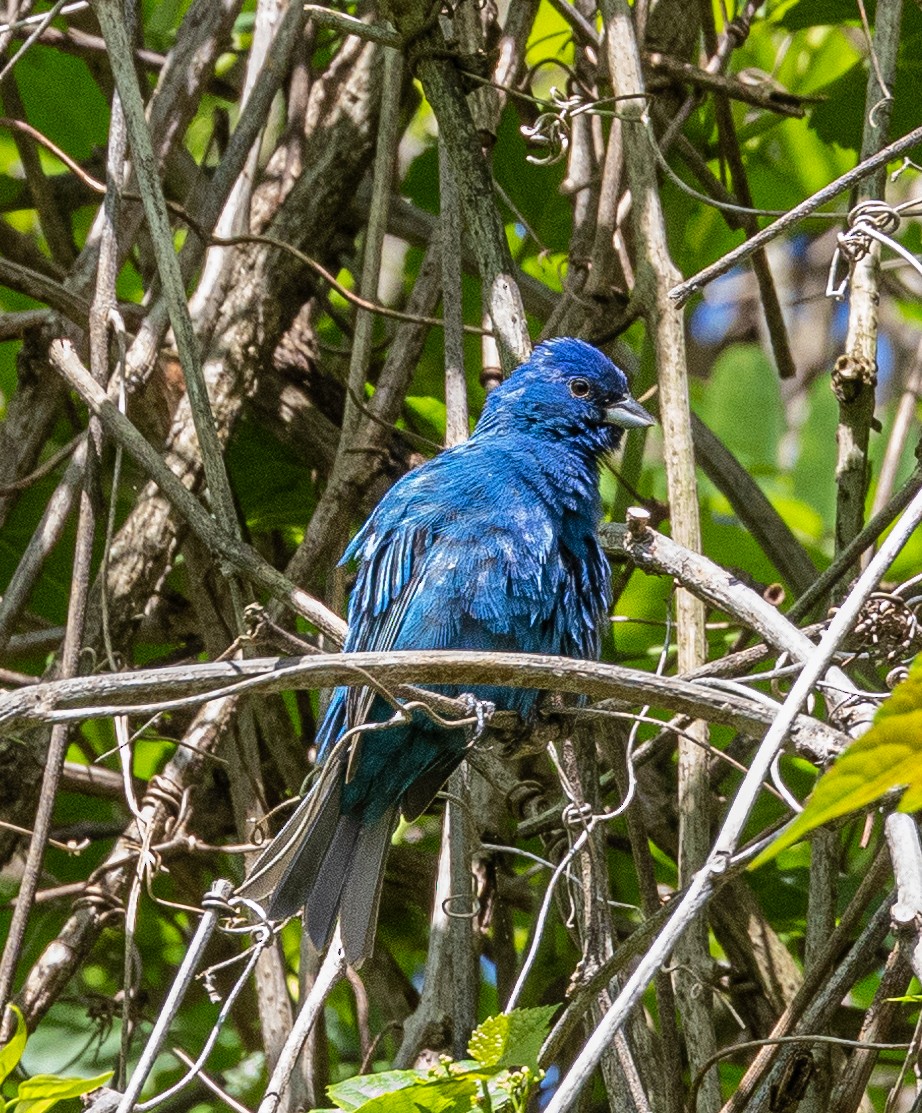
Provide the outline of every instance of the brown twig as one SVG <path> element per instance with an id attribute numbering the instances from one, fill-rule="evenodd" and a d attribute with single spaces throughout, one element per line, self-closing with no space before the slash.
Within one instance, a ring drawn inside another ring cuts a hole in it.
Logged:
<path id="1" fill-rule="evenodd" d="M 787 212 L 739 247 L 734 249 L 690 278 L 674 286 L 668 293 L 675 306 L 682 306 L 704 286 L 724 274 L 810 215 L 823 205 L 872 175 L 886 164 L 922 142 L 922 125 L 880 150 L 877 154 L 862 160 L 859 164 Z"/>
<path id="2" fill-rule="evenodd" d="M 654 51 L 643 54 L 643 61 L 656 73 L 662 74 L 671 81 L 678 80 L 699 88 L 788 117 L 803 118 L 806 113 L 803 105 L 820 102 L 825 98 L 798 95 L 773 87 L 770 82 L 759 85 L 744 82 L 739 79 L 708 71 L 660 52 Z M 648 87 L 656 89 L 656 82 L 651 82 Z"/>

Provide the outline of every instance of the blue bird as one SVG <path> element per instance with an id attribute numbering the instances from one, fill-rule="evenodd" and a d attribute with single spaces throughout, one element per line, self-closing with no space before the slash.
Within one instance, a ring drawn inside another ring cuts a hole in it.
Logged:
<path id="1" fill-rule="evenodd" d="M 610 570 L 597 536 L 599 516 L 598 467 L 601 457 L 618 446 L 622 429 L 650 425 L 654 419 L 630 396 L 626 376 L 597 349 L 579 340 L 563 338 L 540 344 L 529 358 L 490 394 L 471 438 L 410 472 L 392 487 L 347 549 L 342 561 L 359 560 L 344 652 L 414 649 L 449 649 L 532 652 L 596 659 L 600 651 L 600 628 L 610 604 Z M 393 717 L 393 707 L 370 688 L 336 688 L 316 739 L 322 764 L 318 779 L 286 825 L 260 857 L 240 891 L 248 897 L 266 900 L 271 918 L 288 917 L 304 906 L 307 931 L 317 949 L 327 946 L 338 917 L 346 958 L 354 966 L 372 950 L 386 854 L 400 813 L 411 819 L 421 813 L 463 758 L 469 735 L 462 729 L 445 729 L 417 711 L 409 722 L 360 732 L 363 724 L 383 724 Z M 472 695 L 528 717 L 539 695 L 534 690 L 478 686 Z M 438 691 L 457 696 L 461 689 L 442 686 Z"/>

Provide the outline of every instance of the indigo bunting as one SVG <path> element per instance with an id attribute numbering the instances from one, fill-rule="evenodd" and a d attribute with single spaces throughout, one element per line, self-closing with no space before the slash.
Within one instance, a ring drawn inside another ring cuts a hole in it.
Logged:
<path id="1" fill-rule="evenodd" d="M 618 446 L 622 429 L 650 425 L 654 420 L 630 395 L 625 375 L 597 349 L 579 340 L 563 338 L 540 344 L 529 358 L 489 395 L 473 436 L 402 477 L 382 500 L 347 549 L 342 561 L 358 558 L 359 568 L 349 607 L 349 630 L 343 652 L 430 649 L 521 651 L 595 659 L 600 653 L 600 627 L 610 604 L 610 571 L 596 533 L 599 518 L 598 465 L 601 457 Z M 320 776 L 284 827 L 258 860 L 240 892 L 268 902 L 268 915 L 282 919 L 304 907 L 307 932 L 317 949 L 327 946 L 338 917 L 346 958 L 354 966 L 371 951 L 387 851 L 400 813 L 411 819 L 421 813 L 463 757 L 469 736 L 464 729 L 442 727 L 418 711 L 408 721 L 382 726 L 394 717 L 392 705 L 368 687 L 336 688 L 317 735 Z M 481 685 L 472 696 L 528 717 L 539 692 Z M 457 696 L 458 687 L 440 686 L 439 692 Z"/>

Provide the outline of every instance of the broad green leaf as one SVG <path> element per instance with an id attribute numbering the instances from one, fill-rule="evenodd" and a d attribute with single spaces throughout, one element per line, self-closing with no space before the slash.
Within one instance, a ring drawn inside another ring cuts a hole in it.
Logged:
<path id="1" fill-rule="evenodd" d="M 109 105 L 84 62 L 38 43 L 28 51 L 15 69 L 29 123 L 61 147 L 74 159 L 87 160 L 97 146 L 106 144 L 109 115 Z M 52 96 L 52 90 L 65 90 L 67 95 Z"/>
<path id="2" fill-rule="evenodd" d="M 0 1084 L 6 1079 L 19 1061 L 26 1045 L 27 1033 L 26 1025 L 21 1010 L 16 1006 L 11 1004 L 10 1008 L 16 1017 L 16 1031 L 10 1039 L 0 1050 Z"/>
<path id="3" fill-rule="evenodd" d="M 92 1078 L 63 1078 L 53 1075 L 36 1075 L 22 1082 L 18 1090 L 15 1113 L 45 1113 L 61 1100 L 78 1097 L 91 1092 L 106 1084 L 114 1076 L 111 1071 Z"/>
<path id="4" fill-rule="evenodd" d="M 479 1088 L 477 1077 L 465 1074 L 457 1077 L 446 1077 L 421 1081 L 384 1093 L 372 1098 L 360 1106 L 362 1113 L 468 1113 Z M 391 1074 L 405 1072 L 385 1072 Z"/>
<path id="5" fill-rule="evenodd" d="M 556 1005 L 519 1009 L 487 1019 L 472 1034 L 468 1048 L 469 1054 L 484 1067 L 503 1067 L 526 1066 L 537 1072 L 538 1066 L 538 1055 L 550 1028 L 551 1019 L 557 1010 Z"/>
<path id="6" fill-rule="evenodd" d="M 899 685 L 879 709 L 872 727 L 848 749 L 819 780 L 804 810 L 752 864 L 753 869 L 766 862 L 822 824 L 867 806 L 894 788 L 905 788 L 899 807 L 903 811 L 914 811 L 922 807 L 922 655 L 914 661 L 908 678 Z"/>
<path id="7" fill-rule="evenodd" d="M 327 1088 L 327 1095 L 339 1108 L 349 1113 L 372 1099 L 418 1082 L 427 1081 L 429 1076 L 424 1072 L 408 1069 L 353 1076 Z"/>
<path id="8" fill-rule="evenodd" d="M 799 30 L 814 26 L 829 25 L 837 26 L 849 22 L 858 22 L 860 18 L 859 8 L 850 0 L 799 0 L 784 10 L 777 22 L 781 26 L 790 31 Z M 867 0 L 867 9 L 868 18 L 873 21 L 874 15 L 873 0 Z"/>

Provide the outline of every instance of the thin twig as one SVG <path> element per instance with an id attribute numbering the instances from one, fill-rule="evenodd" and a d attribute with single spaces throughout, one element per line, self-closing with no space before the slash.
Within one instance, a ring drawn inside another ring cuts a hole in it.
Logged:
<path id="1" fill-rule="evenodd" d="M 865 501 L 870 476 L 868 455 L 875 404 L 880 291 L 880 244 L 876 242 L 850 266 L 848 323 L 843 353 L 836 361 L 831 382 L 840 408 L 836 436 L 836 492 L 835 547 L 837 556 L 860 532 L 864 523 Z M 865 160 L 877 152 L 887 136 L 893 101 L 886 89 L 895 76 L 903 0 L 881 0 L 876 12 L 874 44 L 871 52 L 875 62 L 868 77 L 861 156 Z M 870 178 L 860 183 L 855 202 L 885 199 L 886 177 L 883 166 Z"/>
<path id="2" fill-rule="evenodd" d="M 359 295 L 340 283 L 332 273 L 320 263 L 292 245 L 269 235 L 254 234 L 250 235 L 242 234 L 237 236 L 225 237 L 208 236 L 208 242 L 222 246 L 249 243 L 260 243 L 275 247 L 297 259 L 316 273 L 341 296 L 357 308 L 372 314 L 408 323 L 443 328 L 447 323 L 441 318 L 414 313 L 407 310 L 398 310 L 371 299 Z M 481 336 L 492 335 L 490 330 L 476 325 L 462 324 L 464 333 Z"/>
<path id="3" fill-rule="evenodd" d="M 53 363 L 101 419 L 106 430 L 147 472 L 201 540 L 238 570 L 286 602 L 336 641 L 344 637 L 346 624 L 324 606 L 288 581 L 249 546 L 224 532 L 168 467 L 134 426 L 116 407 L 83 367 L 69 341 L 57 340 L 52 343 L 49 354 Z"/>
<path id="4" fill-rule="evenodd" d="M 391 48 L 381 48 L 384 54 L 379 127 L 376 146 L 374 177 L 370 210 L 365 232 L 360 292 L 367 299 L 373 297 L 378 291 L 389 200 L 392 189 L 400 134 L 400 116 L 404 61 L 401 53 Z M 364 397 L 366 377 L 371 356 L 374 317 L 363 310 L 356 317 L 347 383 L 348 387 L 342 424 L 342 437 L 347 440 L 354 440 L 361 418 L 352 399 Z"/>
<path id="5" fill-rule="evenodd" d="M 232 890 L 231 882 L 218 880 L 204 902 L 205 910 L 194 935 L 186 949 L 181 966 L 158 1013 L 156 1022 L 118 1106 L 117 1113 L 130 1113 L 152 1068 L 162 1045 L 165 1041 L 172 1021 L 197 971 L 200 960 L 221 915 L 226 913 L 225 903 Z"/>
<path id="6" fill-rule="evenodd" d="M 283 1052 L 273 1070 L 257 1113 L 276 1113 L 285 1090 L 288 1085 L 305 1042 L 322 1010 L 326 1000 L 335 985 L 345 973 L 347 967 L 338 927 L 307 997 L 303 1002 L 285 1045 Z"/>
<path id="7" fill-rule="evenodd" d="M 85 437 L 85 433 L 80 433 L 56 451 L 39 467 L 16 482 L 0 487 L 0 498 L 28 488 L 36 483 L 55 470 L 60 463 L 72 455 Z"/>
<path id="8" fill-rule="evenodd" d="M 714 879 L 722 873 L 736 847 L 756 798 L 761 780 L 765 777 L 791 723 L 844 637 L 856 620 L 861 606 L 922 520 L 922 495 L 917 495 L 834 616 L 824 636 L 794 684 L 778 716 L 766 734 L 732 803 L 706 863 L 693 879 L 655 943 L 640 962 L 609 1011 L 589 1039 L 548 1105 L 546 1113 L 563 1113 L 570 1108 L 593 1071 L 613 1034 L 623 1026 L 628 1014 L 686 929 L 694 914 L 705 906 L 713 891 Z"/>
<path id="9" fill-rule="evenodd" d="M 669 290 L 669 296 L 677 306 L 681 306 L 704 286 L 732 269 L 755 251 L 761 249 L 784 232 L 812 214 L 821 206 L 865 179 L 894 159 L 922 142 L 922 125 L 907 133 L 835 180 L 789 211 L 739 247 L 727 253 L 714 263 Z"/>
<path id="10" fill-rule="evenodd" d="M 920 342 L 907 373 L 888 439 L 884 457 L 877 480 L 871 512 L 875 516 L 889 500 L 910 432 L 913 428 L 916 408 L 922 394 L 922 342 Z"/>
<path id="11" fill-rule="evenodd" d="M 184 286 L 170 228 L 129 40 L 119 3 L 115 0 L 95 0 L 94 6 L 105 36 L 128 127 L 136 172 L 186 383 L 211 498 L 217 520 L 229 536 L 239 540 L 239 526 L 202 372 L 201 359 L 186 300 Z"/>
<path id="12" fill-rule="evenodd" d="M 877 513 L 834 561 L 796 601 L 787 613 L 790 620 L 798 620 L 807 615 L 816 603 L 823 599 L 841 578 L 845 576 L 861 553 L 876 542 L 893 521 L 896 516 L 904 510 L 922 487 L 922 467 L 917 466 L 902 486 L 890 499 L 886 506 Z"/>
<path id="13" fill-rule="evenodd" d="M 413 37 L 408 63 L 421 81 L 444 138 L 461 194 L 468 230 L 479 265 L 485 311 L 490 314 L 504 369 L 508 372 L 528 358 L 531 348 L 524 309 L 514 276 L 514 269 L 504 229 L 496 207 L 490 175 L 470 113 L 457 69 L 446 55 L 445 42 L 436 24 L 421 33 L 410 17 L 406 32 Z"/>
<path id="14" fill-rule="evenodd" d="M 353 35 L 365 40 L 400 49 L 403 44 L 401 36 L 385 25 L 366 22 L 350 15 L 315 4 L 304 4 L 303 9 L 306 16 L 320 26 L 327 27 L 347 35 Z"/>

